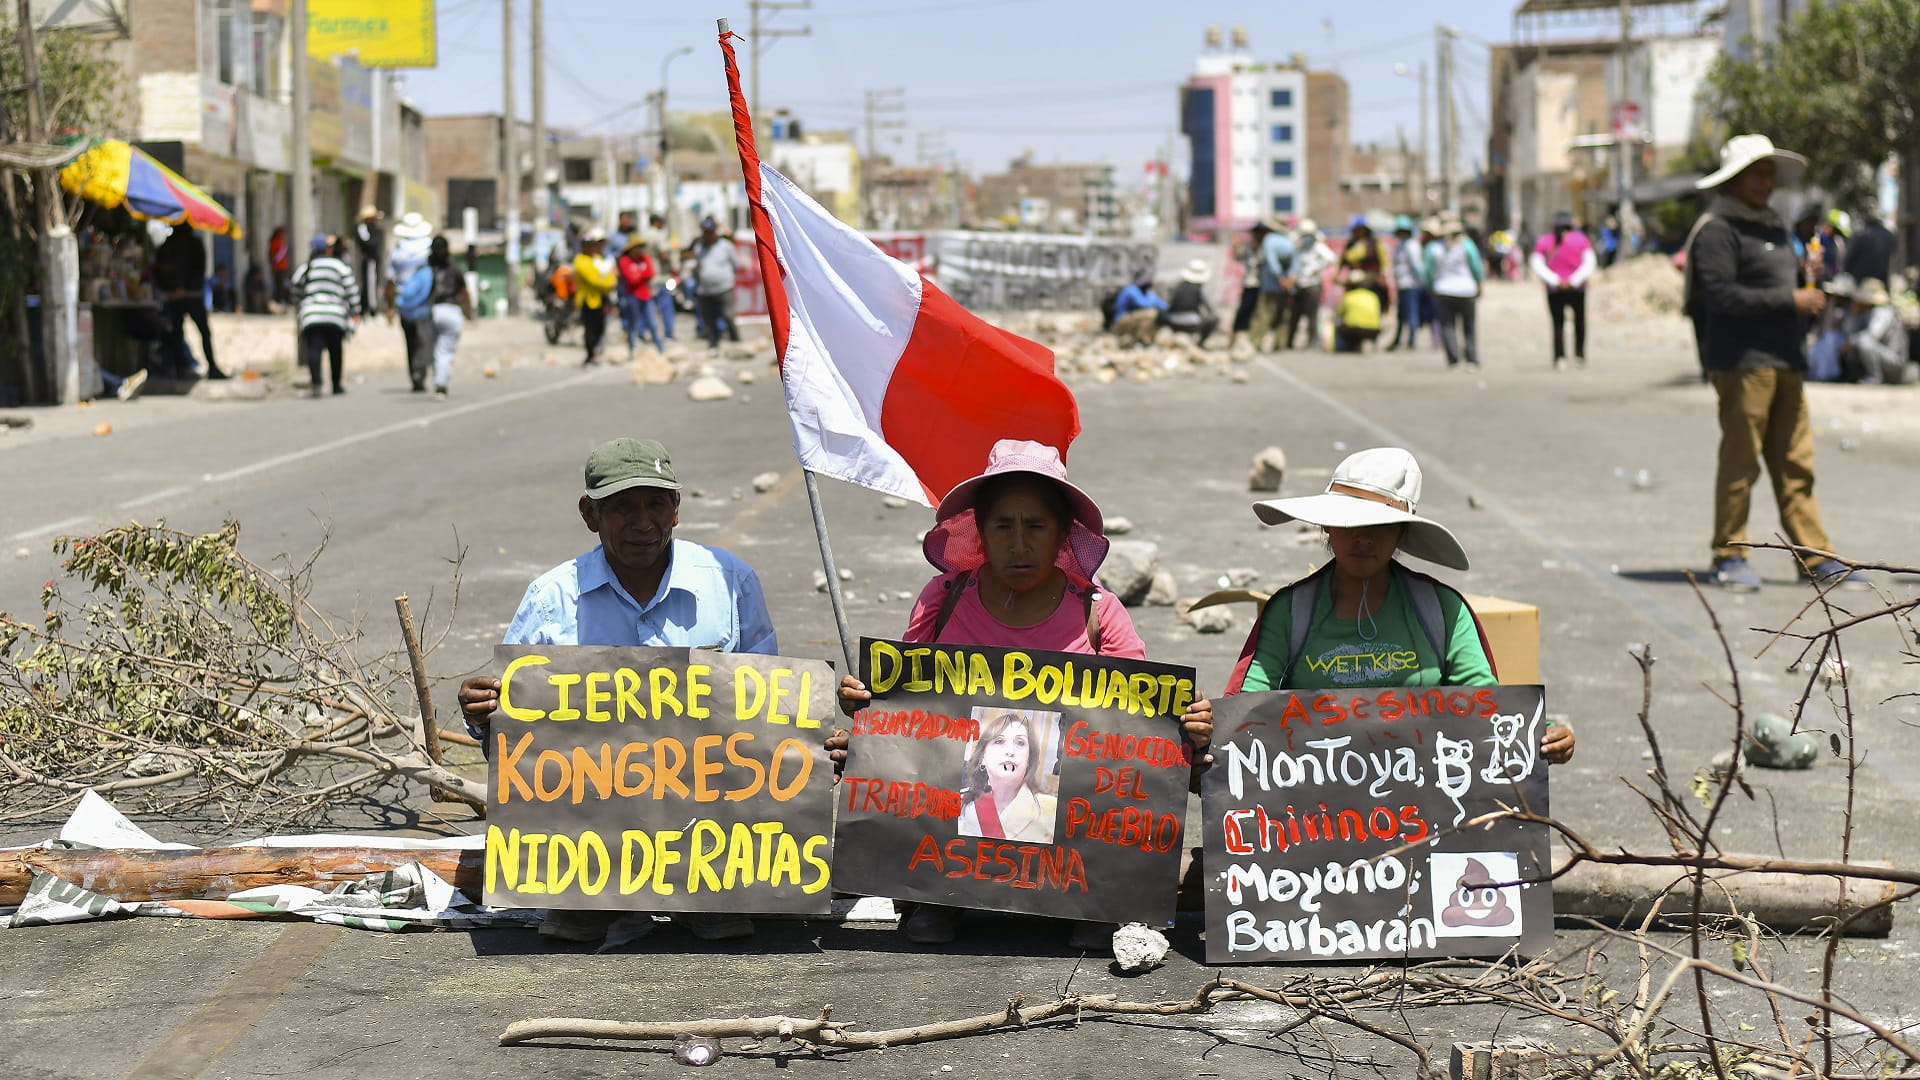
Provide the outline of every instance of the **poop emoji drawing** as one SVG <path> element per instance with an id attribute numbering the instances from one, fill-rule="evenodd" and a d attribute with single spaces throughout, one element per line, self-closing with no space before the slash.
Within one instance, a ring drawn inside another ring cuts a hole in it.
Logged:
<path id="1" fill-rule="evenodd" d="M 1515 920 L 1516 914 L 1502 891 L 1495 887 L 1495 879 L 1477 858 L 1469 858 L 1452 891 L 1449 904 L 1442 910 L 1440 918 L 1443 923 L 1454 928 L 1484 928 L 1505 927 Z"/>
<path id="2" fill-rule="evenodd" d="M 1436 936 L 1440 938 L 1517 938 L 1523 935 L 1523 886 L 1515 884 L 1521 877 L 1518 855 L 1514 852 L 1480 851 L 1476 852 L 1434 852 L 1431 857 L 1427 887 Z"/>

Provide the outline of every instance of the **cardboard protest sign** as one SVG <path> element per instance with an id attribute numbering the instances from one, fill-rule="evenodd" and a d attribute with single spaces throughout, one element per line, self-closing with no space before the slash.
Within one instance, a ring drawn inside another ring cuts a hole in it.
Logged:
<path id="1" fill-rule="evenodd" d="M 1247 693 L 1215 701 L 1213 761 L 1202 781 L 1208 962 L 1498 955 L 1517 945 L 1525 954 L 1546 951 L 1553 937 L 1551 887 L 1515 884 L 1550 873 L 1548 827 L 1507 821 L 1453 831 L 1467 821 L 1505 806 L 1547 814 L 1547 763 L 1539 755 L 1545 697 L 1539 685 Z"/>
<path id="2" fill-rule="evenodd" d="M 855 717 L 839 807 L 836 887 L 854 892 L 965 907 L 1102 921 L 1164 923 L 1173 913 L 1191 757 L 1177 725 L 1194 694 L 1193 669 L 1103 656 L 862 639 L 862 675 L 875 700 Z"/>
<path id="3" fill-rule="evenodd" d="M 502 690 L 488 737 L 490 761 L 484 901 L 491 906 L 813 914 L 829 911 L 833 771 L 822 744 L 836 713 L 833 670 L 821 661 L 681 649 L 500 645 L 494 652 Z"/>

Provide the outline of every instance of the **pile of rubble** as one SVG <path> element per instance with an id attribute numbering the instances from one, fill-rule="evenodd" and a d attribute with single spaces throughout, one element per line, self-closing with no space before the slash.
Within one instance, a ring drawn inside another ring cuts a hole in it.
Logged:
<path id="1" fill-rule="evenodd" d="M 1618 262 L 1596 274 L 1589 288 L 1588 315 L 1603 324 L 1618 325 L 1661 316 L 1678 316 L 1681 312 L 1684 284 L 1683 274 L 1669 255 L 1655 253 L 1641 255 Z"/>
<path id="2" fill-rule="evenodd" d="M 1100 329 L 1098 316 L 1092 313 L 1019 311 L 987 314 L 983 316 L 1001 328 L 1043 344 L 1055 352 L 1057 373 L 1066 379 L 1080 374 L 1102 383 L 1123 379 L 1138 382 L 1170 377 L 1212 374 L 1227 377 L 1236 382 L 1248 382 L 1249 375 L 1235 366 L 1249 362 L 1256 355 L 1248 341 L 1240 341 L 1232 351 L 1225 348 L 1226 330 L 1217 331 L 1206 349 L 1199 348 L 1192 336 L 1162 328 L 1152 346 L 1134 345 Z"/>

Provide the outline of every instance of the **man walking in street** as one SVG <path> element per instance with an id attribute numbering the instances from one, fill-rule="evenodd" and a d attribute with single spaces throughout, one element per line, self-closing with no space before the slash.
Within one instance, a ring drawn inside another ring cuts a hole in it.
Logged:
<path id="1" fill-rule="evenodd" d="M 667 340 L 673 340 L 674 336 L 676 259 L 665 219 L 660 213 L 649 214 L 645 235 L 649 251 L 656 257 L 656 275 L 651 302 L 661 335 Z"/>
<path id="2" fill-rule="evenodd" d="M 613 296 L 617 283 L 617 272 L 613 260 L 605 255 L 606 233 L 597 226 L 584 231 L 580 239 L 580 253 L 573 258 L 574 303 L 581 319 L 586 353 L 582 367 L 590 367 L 598 363 L 605 334 L 608 309 L 614 304 Z"/>
<path id="3" fill-rule="evenodd" d="M 1406 346 L 1411 349 L 1417 346 L 1417 335 L 1422 324 L 1423 258 L 1424 238 L 1417 238 L 1415 224 L 1409 215 L 1399 215 L 1395 222 L 1396 245 L 1391 257 L 1392 273 L 1396 303 L 1396 325 L 1394 337 L 1385 350 L 1392 351 L 1400 347 L 1404 333 Z"/>
<path id="4" fill-rule="evenodd" d="M 383 295 L 380 286 L 380 274 L 384 258 L 384 239 L 380 223 L 385 216 L 373 203 L 361 207 L 354 231 L 354 240 L 356 251 L 356 282 L 362 292 L 366 315 L 372 316 L 377 298 Z"/>
<path id="5" fill-rule="evenodd" d="M 1564 331 L 1565 315 L 1572 313 L 1575 362 L 1585 367 L 1586 316 L 1585 285 L 1598 266 L 1591 243 L 1582 230 L 1575 228 L 1572 214 L 1566 210 L 1555 214 L 1550 234 L 1539 239 L 1531 255 L 1528 266 L 1546 287 L 1548 307 L 1553 330 L 1553 368 L 1558 370 L 1564 367 L 1566 357 Z"/>
<path id="6" fill-rule="evenodd" d="M 1731 138 L 1720 150 L 1720 168 L 1697 182 L 1699 190 L 1714 190 L 1705 224 L 1697 227 L 1686 261 L 1690 299 L 1701 336 L 1702 359 L 1717 396 L 1720 440 L 1714 492 L 1713 582 L 1733 591 L 1758 591 L 1762 581 L 1747 559 L 1746 535 L 1752 491 L 1764 461 L 1771 478 L 1782 527 L 1793 544 L 1812 551 L 1800 553 L 1802 567 L 1819 585 L 1868 585 L 1864 576 L 1824 553 L 1833 551 L 1814 494 L 1814 450 L 1805 392 L 1807 322 L 1825 307 L 1825 294 L 1807 283 L 1785 223 L 1769 204 L 1777 184 L 1792 185 L 1803 174 L 1805 158 L 1775 147 L 1765 135 L 1749 134 Z"/>
<path id="7" fill-rule="evenodd" d="M 433 335 L 430 295 L 433 275 L 426 271 L 434 230 L 430 222 L 418 212 L 408 212 L 393 229 L 395 239 L 384 289 L 389 317 L 397 316 L 403 332 L 411 386 L 413 392 L 425 392 L 428 372 L 432 365 L 431 342 Z"/>
<path id="8" fill-rule="evenodd" d="M 1274 342 L 1287 330 L 1288 296 L 1292 282 L 1292 271 L 1295 249 L 1284 222 L 1276 216 L 1266 219 L 1267 232 L 1260 242 L 1258 262 L 1258 293 L 1249 333 L 1255 351 L 1266 351 L 1285 347 L 1285 341 Z"/>
<path id="9" fill-rule="evenodd" d="M 1320 320 L 1326 273 L 1339 263 L 1339 257 L 1325 240 L 1313 219 L 1300 221 L 1283 343 L 1288 350 L 1295 347 L 1298 329 L 1303 320 L 1309 325 L 1306 347 L 1312 348 L 1320 343 Z"/>
<path id="10" fill-rule="evenodd" d="M 666 448 L 654 440 L 619 438 L 596 447 L 587 460 L 578 511 L 587 529 L 599 538 L 597 547 L 546 572 L 530 584 L 502 639 L 506 645 L 579 645 L 713 649 L 726 653 L 776 654 L 777 640 L 756 572 L 732 553 L 674 537 L 682 491 Z M 651 931 L 655 923 L 647 913 L 552 910 L 539 928 L 542 936 L 587 943 L 605 938 L 616 925 L 626 941 Z M 499 678 L 482 676 L 465 679 L 457 695 L 469 730 L 490 752 L 489 721 L 499 706 Z M 737 913 L 686 916 L 694 937 L 712 942 L 752 936 L 753 921 Z"/>
<path id="11" fill-rule="evenodd" d="M 695 264 L 696 309 L 703 337 L 707 340 L 710 350 L 718 350 L 722 324 L 729 341 L 737 343 L 740 339 L 732 315 L 733 294 L 738 272 L 737 259 L 732 239 L 719 233 L 716 218 L 707 215 L 701 222 L 702 233 L 691 249 Z"/>
<path id="12" fill-rule="evenodd" d="M 206 304 L 206 254 L 201 239 L 188 225 L 175 225 L 156 253 L 154 263 L 154 283 L 164 300 L 167 335 L 162 349 L 172 378 L 189 380 L 193 375 L 193 359 L 185 338 L 185 324 L 190 319 L 198 329 L 208 378 L 216 380 L 228 378 L 215 360 Z"/>

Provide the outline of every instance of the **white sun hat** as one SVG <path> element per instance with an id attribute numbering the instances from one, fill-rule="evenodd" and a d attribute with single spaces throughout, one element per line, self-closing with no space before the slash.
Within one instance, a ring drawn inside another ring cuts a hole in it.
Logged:
<path id="1" fill-rule="evenodd" d="M 1798 181 L 1804 171 L 1807 161 L 1805 157 L 1797 153 L 1775 147 L 1770 138 L 1762 134 L 1745 134 L 1729 138 L 1719 151 L 1720 168 L 1696 182 L 1696 190 L 1706 190 L 1718 187 L 1760 160 L 1769 159 L 1774 160 L 1776 184 L 1781 187 L 1791 187 Z"/>
<path id="2" fill-rule="evenodd" d="M 1364 527 L 1399 523 L 1405 526 L 1396 550 L 1457 570 L 1469 570 L 1469 560 L 1460 543 L 1445 526 L 1415 513 L 1422 488 L 1422 472 L 1411 453 L 1401 448 L 1375 448 L 1354 453 L 1338 464 L 1323 494 L 1253 503 L 1253 510 L 1264 524 L 1273 525 L 1296 520 L 1326 528 Z"/>
<path id="3" fill-rule="evenodd" d="M 421 213 L 409 211 L 403 217 L 393 228 L 393 234 L 400 239 L 417 239 L 430 237 L 434 230 L 433 225 Z"/>

